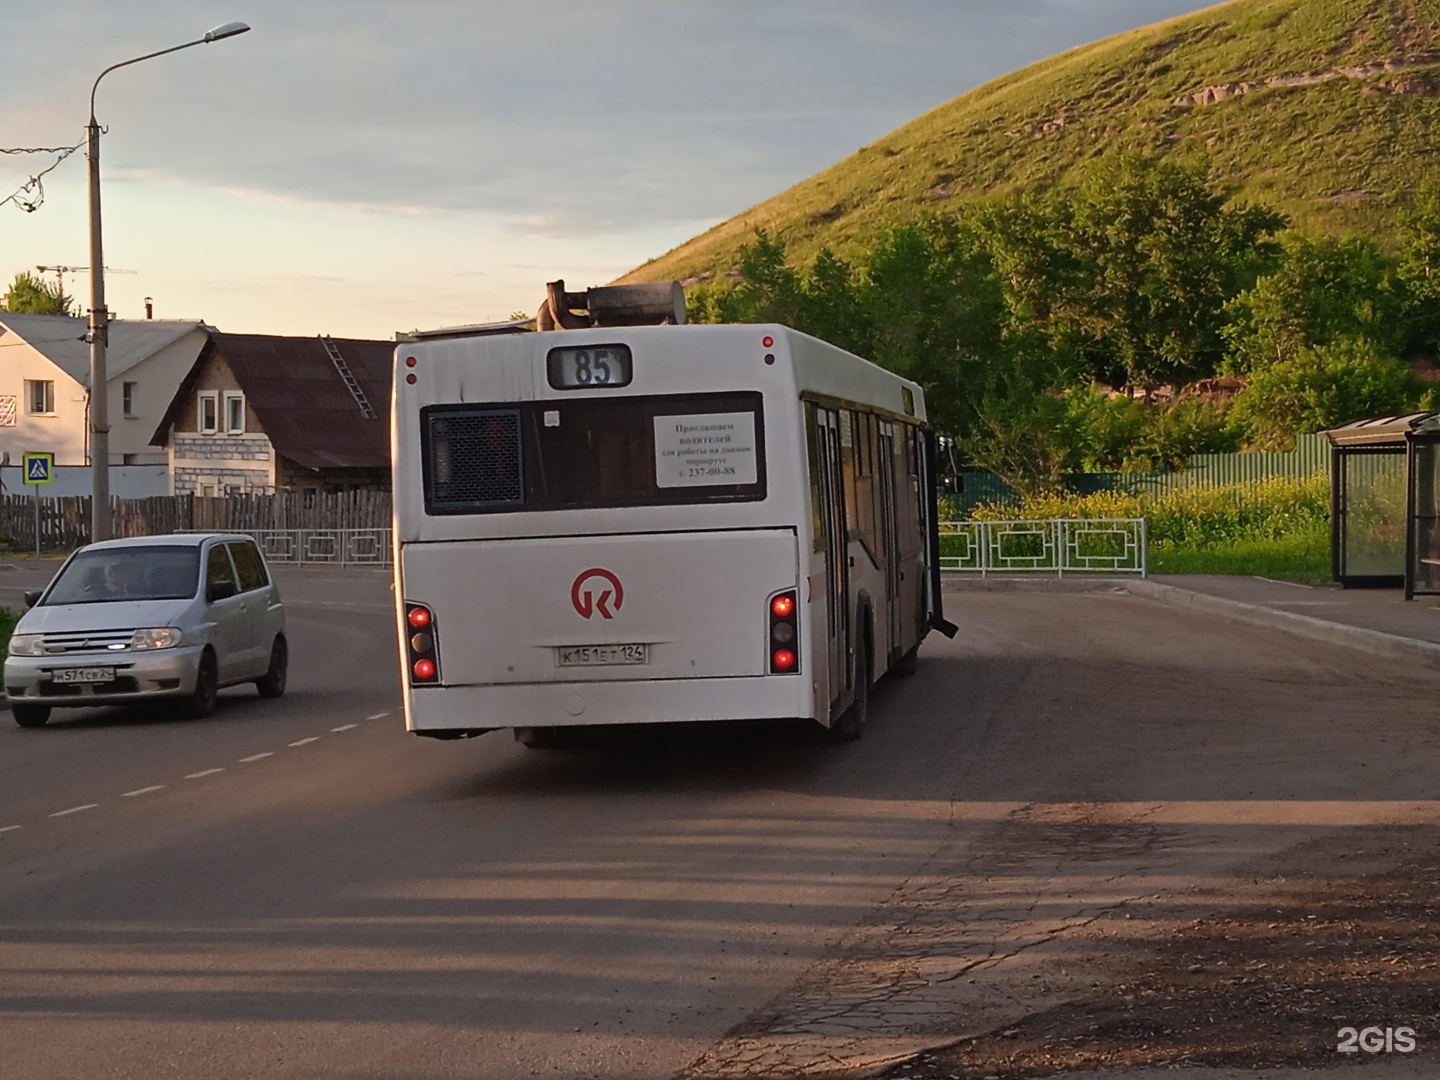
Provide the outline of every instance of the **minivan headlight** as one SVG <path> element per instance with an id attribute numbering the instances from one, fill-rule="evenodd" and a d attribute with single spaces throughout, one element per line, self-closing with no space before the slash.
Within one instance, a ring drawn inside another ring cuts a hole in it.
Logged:
<path id="1" fill-rule="evenodd" d="M 181 642 L 182 632 L 179 628 L 168 627 L 166 628 L 145 628 L 136 630 L 130 645 L 131 651 L 140 651 L 173 648 Z"/>
<path id="2" fill-rule="evenodd" d="M 11 656 L 37 656 L 42 655 L 41 645 L 42 635 L 38 634 L 13 634 L 9 640 L 8 651 Z"/>

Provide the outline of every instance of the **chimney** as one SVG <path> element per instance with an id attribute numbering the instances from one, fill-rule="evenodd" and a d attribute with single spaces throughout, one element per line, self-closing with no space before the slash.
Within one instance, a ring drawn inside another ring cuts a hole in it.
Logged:
<path id="1" fill-rule="evenodd" d="M 152 298 L 148 296 L 144 298 L 145 312 L 145 317 L 148 321 L 153 319 L 153 302 Z"/>

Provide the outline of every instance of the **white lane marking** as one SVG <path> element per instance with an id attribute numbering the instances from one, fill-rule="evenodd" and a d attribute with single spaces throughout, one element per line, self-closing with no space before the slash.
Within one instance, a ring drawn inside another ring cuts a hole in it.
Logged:
<path id="1" fill-rule="evenodd" d="M 359 726 L 358 724 L 351 723 L 332 728 L 331 731 L 335 733 L 339 733 L 353 729 Z"/>
<path id="2" fill-rule="evenodd" d="M 197 779 L 213 775 L 225 770 L 222 768 L 218 767 L 197 772 L 193 774 L 189 774 L 184 777 L 186 779 Z"/>
<path id="3" fill-rule="evenodd" d="M 319 736 L 315 737 L 309 737 L 287 744 L 291 747 L 300 747 L 319 740 Z"/>
<path id="4" fill-rule="evenodd" d="M 240 759 L 239 759 L 241 763 L 249 763 L 261 760 L 270 756 L 273 756 L 273 752 L 263 752 Z"/>
<path id="5" fill-rule="evenodd" d="M 0 833 L 12 831 L 20 829 L 23 826 L 17 825 L 11 825 L 9 826 L 0 827 Z"/>
<path id="6" fill-rule="evenodd" d="M 120 797 L 134 797 L 146 794 L 163 789 L 167 785 L 152 785 L 124 793 Z"/>
<path id="7" fill-rule="evenodd" d="M 1259 580 L 1265 581 L 1274 584 L 1283 585 L 1305 589 L 1313 589 L 1313 586 L 1297 582 L 1271 578 L 1258 575 L 1253 575 Z"/>
<path id="8" fill-rule="evenodd" d="M 49 817 L 54 818 L 70 815 L 98 807 L 99 804 L 87 804 L 54 813 L 48 815 Z"/>
<path id="9" fill-rule="evenodd" d="M 383 712 L 370 716 L 366 717 L 366 720 L 376 720 L 388 717 L 391 714 L 387 712 Z"/>

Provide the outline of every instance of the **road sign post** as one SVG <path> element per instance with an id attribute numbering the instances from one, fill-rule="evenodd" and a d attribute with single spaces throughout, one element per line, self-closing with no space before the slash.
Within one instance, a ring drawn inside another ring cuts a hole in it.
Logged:
<path id="1" fill-rule="evenodd" d="M 35 557 L 39 560 L 41 552 L 40 531 L 40 487 L 51 483 L 53 479 L 54 454 L 48 453 L 26 453 L 22 459 L 22 472 L 24 483 L 32 486 L 34 495 L 35 545 Z"/>

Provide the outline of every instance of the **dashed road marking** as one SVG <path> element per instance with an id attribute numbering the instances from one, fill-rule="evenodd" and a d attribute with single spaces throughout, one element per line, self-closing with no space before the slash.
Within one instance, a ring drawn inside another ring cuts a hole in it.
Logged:
<path id="1" fill-rule="evenodd" d="M 318 736 L 314 737 L 309 737 L 287 744 L 291 747 L 300 747 L 319 740 Z"/>
<path id="2" fill-rule="evenodd" d="M 196 773 L 186 775 L 184 779 L 198 779 L 216 774 L 225 770 L 219 767 L 209 769 L 200 771 Z"/>
<path id="3" fill-rule="evenodd" d="M 331 732 L 338 733 L 350 730 L 358 727 L 358 724 L 351 723 L 339 726 L 331 729 Z"/>
<path id="4" fill-rule="evenodd" d="M 134 797 L 154 792 L 162 789 L 167 785 L 152 785 L 124 793 L 120 797 Z"/>
<path id="5" fill-rule="evenodd" d="M 0 833 L 12 831 L 20 829 L 23 826 L 17 825 L 11 825 L 9 826 L 0 827 Z"/>
<path id="6" fill-rule="evenodd" d="M 60 811 L 47 815 L 52 818 L 56 818 L 77 813 L 98 807 L 99 804 L 87 804 L 75 807 Z"/>
<path id="7" fill-rule="evenodd" d="M 268 757 L 273 756 L 273 752 L 261 752 L 238 760 L 242 763 L 250 763 L 261 760 Z"/>
<path id="8" fill-rule="evenodd" d="M 365 718 L 368 720 L 376 720 L 388 717 L 391 714 L 388 712 L 382 712 Z"/>

